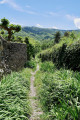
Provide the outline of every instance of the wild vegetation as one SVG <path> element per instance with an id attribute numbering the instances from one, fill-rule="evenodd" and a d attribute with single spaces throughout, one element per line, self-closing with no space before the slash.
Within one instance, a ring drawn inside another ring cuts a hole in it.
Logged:
<path id="1" fill-rule="evenodd" d="M 52 62 L 45 62 L 41 63 L 40 71 L 36 74 L 36 78 L 35 85 L 37 87 L 37 91 L 38 97 L 42 106 L 44 113 L 41 118 L 41 120 L 79 120 L 80 116 L 80 74 L 78 72 L 74 72 L 70 70 L 67 70 L 63 69 L 57 70 L 57 69 Z"/>
<path id="2" fill-rule="evenodd" d="M 27 68 L 19 72 L 12 72 L 11 75 L 4 76 L 2 80 L 1 79 L 0 88 L 0 119 L 3 120 L 26 120 L 28 119 L 30 115 L 30 110 L 31 112 L 30 108 L 29 95 L 30 85 L 30 81 L 31 73 L 30 75 L 31 70 Z"/>
<path id="3" fill-rule="evenodd" d="M 22 27 L 22 31 L 21 31 L 17 33 L 15 33 L 16 36 L 20 36 L 24 37 L 28 36 L 34 39 L 42 42 L 42 41 L 47 40 L 53 40 L 54 38 L 54 36 L 57 31 L 61 32 L 62 37 L 63 36 L 65 32 L 72 32 L 72 31 L 79 35 L 80 38 L 80 30 L 73 30 L 75 31 L 71 30 L 68 31 L 66 30 L 53 29 L 47 28 L 41 28 L 35 27 L 31 27 L 25 26 L 27 27 Z"/>
<path id="4" fill-rule="evenodd" d="M 0 28 L 6 30 L 7 30 L 8 34 L 9 35 L 5 37 L 9 37 L 6 39 L 9 41 L 11 41 L 12 36 L 15 32 L 19 32 L 21 30 L 21 26 L 19 25 L 8 24 L 10 23 L 8 19 L 3 18 L 2 20 L 1 18 Z M 1 34 L 4 34 L 4 32 L 1 32 Z"/>
<path id="5" fill-rule="evenodd" d="M 51 62 L 55 63 L 56 67 L 59 68 L 63 67 L 71 69 L 75 71 L 76 70 L 80 70 L 80 57 L 79 59 L 80 55 L 79 57 L 80 51 L 80 42 L 79 37 L 77 37 L 75 33 L 71 32 L 69 37 L 67 37 L 63 36 L 62 39 L 61 37 L 58 43 L 54 44 L 52 48 L 49 48 L 41 52 L 39 56 L 40 57 L 42 61 L 48 60 L 49 61 L 53 61 Z"/>
<path id="6" fill-rule="evenodd" d="M 27 48 L 26 55 L 27 53 L 27 63 L 25 63 L 25 69 L 19 72 L 12 72 L 11 75 L 4 76 L 2 80 L 1 79 L 0 90 L 0 119 L 3 120 L 25 120 L 30 118 L 31 112 L 29 96 L 30 89 L 30 85 L 31 69 L 36 70 L 36 63 L 35 59 L 37 54 L 39 61 L 37 60 L 40 67 L 39 73 L 38 71 L 35 76 L 36 80 L 35 81 L 35 85 L 37 93 L 38 98 L 42 107 L 44 113 L 41 116 L 41 120 L 79 120 L 80 118 L 80 35 L 79 31 L 59 31 L 52 29 L 47 29 L 32 27 L 25 27 L 19 32 L 14 34 L 14 37 L 12 33 L 10 39 L 14 42 L 25 43 Z M 1 29 L 0 33 L 6 40 L 9 33 Z M 13 25 L 7 26 L 9 30 L 11 27 L 11 31 L 14 27 L 17 27 Z M 6 25 L 9 25 L 9 22 L 7 21 Z M 1 21 L 3 24 L 5 19 Z M 37 96 L 36 98 L 33 99 L 37 99 Z M 41 58 L 41 63 L 40 61 Z"/>
<path id="7" fill-rule="evenodd" d="M 79 120 L 80 118 L 80 91 L 80 73 L 76 71 L 80 71 L 80 43 L 79 34 L 77 34 L 73 32 L 65 32 L 63 37 L 62 37 L 58 31 L 55 35 L 53 46 L 50 49 L 50 47 L 45 50 L 44 50 L 38 55 L 39 59 L 40 57 L 42 62 L 40 65 L 40 70 L 37 74 L 36 77 L 35 86 L 37 87 L 37 91 L 38 97 L 42 106 L 44 113 L 41 118 L 43 120 Z M 51 61 L 53 62 L 50 62 Z"/>

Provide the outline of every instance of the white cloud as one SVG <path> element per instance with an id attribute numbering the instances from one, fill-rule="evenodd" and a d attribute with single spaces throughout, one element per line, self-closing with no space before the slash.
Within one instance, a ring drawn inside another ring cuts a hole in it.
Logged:
<path id="1" fill-rule="evenodd" d="M 18 5 L 13 1 L 15 0 L 2 0 L 1 2 L 0 0 L 0 4 L 7 4 L 14 8 L 15 9 L 19 11 L 23 11 L 21 12 L 25 11 Z"/>
<path id="2" fill-rule="evenodd" d="M 74 22 L 74 23 L 76 27 L 76 28 L 80 29 L 80 18 L 67 14 L 66 16 L 67 18 L 68 19 Z"/>
<path id="3" fill-rule="evenodd" d="M 80 29 L 80 18 L 75 18 L 74 21 L 75 26 L 79 29 Z"/>
<path id="4" fill-rule="evenodd" d="M 36 28 L 37 27 L 43 28 L 43 26 L 39 24 L 36 24 Z"/>
<path id="5" fill-rule="evenodd" d="M 39 24 L 36 24 L 36 27 L 43 28 L 54 29 L 60 29 L 56 27 L 57 26 L 49 27 L 43 26 Z"/>
<path id="6" fill-rule="evenodd" d="M 21 11 L 19 12 L 24 12 L 30 14 L 38 14 L 36 12 L 32 11 L 26 11 L 23 9 L 18 5 L 13 1 L 15 0 L 2 0 L 1 2 L 0 0 L 0 4 L 7 4 L 14 8 L 16 10 Z M 30 8 L 30 6 L 28 5 L 25 7 Z"/>
<path id="7" fill-rule="evenodd" d="M 70 20 L 74 20 L 75 18 L 75 16 L 67 14 L 66 17 L 66 18 Z"/>
<path id="8" fill-rule="evenodd" d="M 7 2 L 7 0 L 2 0 L 1 2 L 0 0 L 0 4 L 3 4 Z"/>
<path id="9" fill-rule="evenodd" d="M 55 26 L 51 27 L 48 27 L 48 29 L 60 29 Z"/>
<path id="10" fill-rule="evenodd" d="M 55 26 L 51 27 L 54 29 L 59 29 Z"/>
<path id="11" fill-rule="evenodd" d="M 66 16 L 67 18 L 68 19 L 74 22 L 74 23 L 76 27 L 76 28 L 80 29 L 80 18 L 78 18 L 78 17 L 67 14 Z"/>

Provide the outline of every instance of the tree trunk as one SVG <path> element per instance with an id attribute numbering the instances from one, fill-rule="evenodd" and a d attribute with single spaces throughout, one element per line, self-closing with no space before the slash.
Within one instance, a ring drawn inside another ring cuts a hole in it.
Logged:
<path id="1" fill-rule="evenodd" d="M 8 31 L 8 41 L 12 40 L 11 39 L 11 35 L 12 37 L 11 31 Z"/>

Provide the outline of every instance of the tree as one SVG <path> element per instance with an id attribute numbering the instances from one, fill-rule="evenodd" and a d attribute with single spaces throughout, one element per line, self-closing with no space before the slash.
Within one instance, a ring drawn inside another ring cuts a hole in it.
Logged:
<path id="1" fill-rule="evenodd" d="M 25 37 L 25 43 L 28 44 L 29 44 L 29 38 L 27 37 Z"/>
<path id="2" fill-rule="evenodd" d="M 67 30 L 64 34 L 65 37 L 69 37 L 70 34 Z"/>
<path id="3" fill-rule="evenodd" d="M 1 18 L 0 28 L 6 30 L 7 30 L 8 34 L 8 41 L 10 41 L 12 36 L 15 32 L 19 32 L 21 30 L 21 26 L 20 25 L 16 25 L 10 24 L 9 20 L 4 18 L 2 20 Z"/>
<path id="4" fill-rule="evenodd" d="M 74 33 L 75 32 L 71 32 L 70 37 L 74 40 L 76 37 Z"/>
<path id="5" fill-rule="evenodd" d="M 27 46 L 27 60 L 30 60 L 32 55 L 34 57 L 35 57 L 34 46 L 33 45 L 29 43 L 29 38 L 27 37 L 25 37 L 25 42 Z"/>
<path id="6" fill-rule="evenodd" d="M 20 36 L 18 36 L 17 39 L 17 41 L 23 43 L 23 39 L 22 41 L 23 38 Z"/>
<path id="7" fill-rule="evenodd" d="M 5 31 L 3 29 L 2 31 L 1 29 L 0 34 L 4 35 Z"/>
<path id="8" fill-rule="evenodd" d="M 59 43 L 61 37 L 61 33 L 59 31 L 55 33 L 54 38 L 54 43 Z"/>

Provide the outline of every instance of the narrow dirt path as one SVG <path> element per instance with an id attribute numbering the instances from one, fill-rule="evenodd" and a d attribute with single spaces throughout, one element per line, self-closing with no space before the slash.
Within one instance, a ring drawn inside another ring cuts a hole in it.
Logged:
<path id="1" fill-rule="evenodd" d="M 30 120 L 40 120 L 39 116 L 42 114 L 43 114 L 43 113 L 40 107 L 39 106 L 39 102 L 36 95 L 36 88 L 34 87 L 34 83 L 35 77 L 34 76 L 39 69 L 39 65 L 37 65 L 37 68 L 35 72 L 31 72 L 32 76 L 31 75 L 31 80 L 30 93 L 30 99 L 32 110 L 32 114 Z"/>

